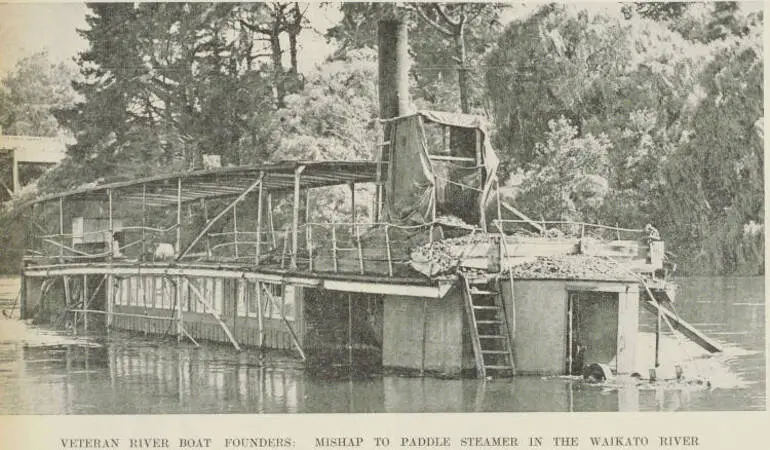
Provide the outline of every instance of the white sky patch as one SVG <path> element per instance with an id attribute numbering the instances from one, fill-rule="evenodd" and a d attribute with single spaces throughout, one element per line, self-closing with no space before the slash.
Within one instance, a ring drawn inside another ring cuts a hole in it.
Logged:
<path id="1" fill-rule="evenodd" d="M 77 29 L 87 29 L 86 16 L 88 9 L 84 3 L 0 3 L 0 77 L 13 70 L 18 61 L 39 51 L 47 51 L 52 62 L 57 63 L 62 62 L 74 65 L 74 59 L 78 53 L 88 49 L 88 42 L 77 33 Z M 342 17 L 338 5 L 323 6 L 312 3 L 307 5 L 307 14 L 310 29 L 303 30 L 299 43 L 299 55 L 300 71 L 307 72 L 331 54 L 334 50 L 334 44 L 327 43 L 323 35 L 329 28 L 337 23 Z M 288 38 L 284 36 L 283 48 L 288 48 Z M 286 52 L 286 62 L 288 66 L 288 52 Z"/>
<path id="2" fill-rule="evenodd" d="M 56 2 L 36 3 L 18 2 L 14 3 L 0 3 L 0 77 L 11 71 L 19 60 L 40 51 L 47 51 L 52 62 L 74 64 L 73 58 L 88 47 L 88 43 L 75 30 L 87 28 L 85 17 L 88 9 L 84 3 L 60 3 Z M 330 4 L 324 7 L 317 3 L 309 3 L 307 13 L 310 29 L 304 30 L 300 37 L 299 48 L 300 71 L 306 73 L 330 55 L 334 49 L 334 43 L 327 43 L 323 35 L 332 26 L 339 22 L 342 16 L 338 4 Z M 540 6 L 543 2 L 520 1 L 510 2 L 511 8 L 506 11 L 501 18 L 502 23 L 506 24 L 512 21 L 525 18 Z M 619 12 L 621 3 L 600 1 L 598 2 L 574 2 L 573 6 L 595 12 L 605 11 L 612 14 Z M 744 12 L 755 12 L 763 9 L 763 2 L 741 2 Z M 284 47 L 288 48 L 288 42 L 284 42 Z"/>

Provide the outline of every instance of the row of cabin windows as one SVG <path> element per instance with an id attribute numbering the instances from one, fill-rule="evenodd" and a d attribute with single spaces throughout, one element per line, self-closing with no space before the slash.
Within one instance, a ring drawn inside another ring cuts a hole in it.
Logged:
<path id="1" fill-rule="evenodd" d="M 295 311 L 294 296 L 290 295 L 284 296 L 283 286 L 279 284 L 247 281 L 243 284 L 244 294 L 238 296 L 238 315 L 244 317 L 257 317 L 261 306 L 263 317 L 272 318 L 281 318 L 281 310 L 287 320 L 294 320 L 295 316 Z"/>
<path id="2" fill-rule="evenodd" d="M 176 309 L 175 297 L 176 285 L 169 279 L 150 276 L 134 276 L 120 279 L 115 303 L 120 306 L 131 306 L 162 309 Z M 295 308 L 293 295 L 284 299 L 282 285 L 277 284 L 246 281 L 243 285 L 245 289 L 242 296 L 237 294 L 237 316 L 242 317 L 258 317 L 260 304 L 263 317 L 281 319 L 281 309 L 287 320 L 295 320 Z M 203 297 L 218 315 L 223 313 L 224 291 L 224 279 L 212 278 L 186 278 L 182 281 L 182 310 L 188 312 L 207 313 L 211 310 L 199 299 L 199 295 Z"/>

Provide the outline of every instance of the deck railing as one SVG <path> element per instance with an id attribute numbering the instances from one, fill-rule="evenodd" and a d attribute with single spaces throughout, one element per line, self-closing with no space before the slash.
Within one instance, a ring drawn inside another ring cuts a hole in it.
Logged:
<path id="1" fill-rule="evenodd" d="M 297 246 L 293 248 L 294 237 L 292 229 L 256 231 L 228 231 L 208 233 L 182 261 L 213 261 L 253 266 L 267 266 L 304 271 L 369 274 L 396 276 L 407 273 L 413 248 L 445 237 L 437 232 L 440 222 L 409 226 L 380 222 L 309 222 L 298 227 L 296 240 Z M 581 222 L 557 221 L 538 222 L 544 231 L 540 233 L 531 233 L 531 222 L 523 220 L 496 220 L 492 221 L 490 232 L 502 235 L 519 235 L 550 238 L 580 238 L 591 237 L 604 241 L 639 240 L 644 236 L 645 230 Z M 114 250 L 106 242 L 95 252 L 94 247 L 74 246 L 72 242 L 73 234 L 47 234 L 35 236 L 40 244 L 34 251 L 28 251 L 26 260 L 42 264 L 69 261 L 75 262 L 116 257 Z M 176 227 L 158 228 L 135 226 L 124 226 L 119 229 L 123 238 L 117 254 L 120 258 L 136 261 L 154 261 L 156 244 L 160 242 L 171 243 Z M 109 230 L 96 230 L 77 235 L 81 237 L 102 234 L 108 239 Z"/>
<path id="2" fill-rule="evenodd" d="M 537 222 L 541 227 L 543 232 L 534 232 L 528 227 L 532 222 L 524 220 L 505 220 L 495 219 L 493 222 L 493 230 L 497 231 L 502 227 L 504 234 L 522 234 L 535 236 L 554 237 L 592 237 L 597 239 L 610 241 L 615 240 L 637 240 L 643 237 L 644 233 L 643 229 L 622 228 L 623 227 L 576 221 L 543 221 Z"/>

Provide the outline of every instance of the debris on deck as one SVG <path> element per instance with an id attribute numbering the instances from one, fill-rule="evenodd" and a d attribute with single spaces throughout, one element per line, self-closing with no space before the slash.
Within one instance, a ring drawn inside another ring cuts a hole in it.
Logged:
<path id="1" fill-rule="evenodd" d="M 617 262 L 609 258 L 585 255 L 562 255 L 564 256 L 537 257 L 534 261 L 528 262 L 512 267 L 512 275 L 517 278 L 542 279 L 553 278 L 575 280 L 594 280 L 599 281 L 603 280 L 620 281 L 638 281 L 638 278 L 623 268 L 619 266 Z"/>

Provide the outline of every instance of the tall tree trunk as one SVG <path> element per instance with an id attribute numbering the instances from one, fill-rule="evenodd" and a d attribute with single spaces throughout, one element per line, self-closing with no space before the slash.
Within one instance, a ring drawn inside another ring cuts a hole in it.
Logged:
<path id="1" fill-rule="evenodd" d="M 457 56 L 459 66 L 458 71 L 458 82 L 460 94 L 461 109 L 463 113 L 470 113 L 469 96 L 469 90 L 467 72 L 467 56 L 464 35 L 464 27 L 461 23 L 454 37 Z"/>
<path id="2" fill-rule="evenodd" d="M 285 107 L 284 100 L 286 94 L 285 87 L 284 72 L 282 62 L 282 51 L 279 37 L 280 33 L 280 28 L 275 25 L 269 38 L 270 43 L 273 66 L 276 97 L 276 104 L 279 109 Z"/>
<path id="3" fill-rule="evenodd" d="M 295 2 L 292 11 L 293 21 L 290 26 L 286 27 L 289 37 L 291 72 L 295 76 L 298 74 L 297 39 L 302 29 L 302 12 L 298 3 Z"/>

